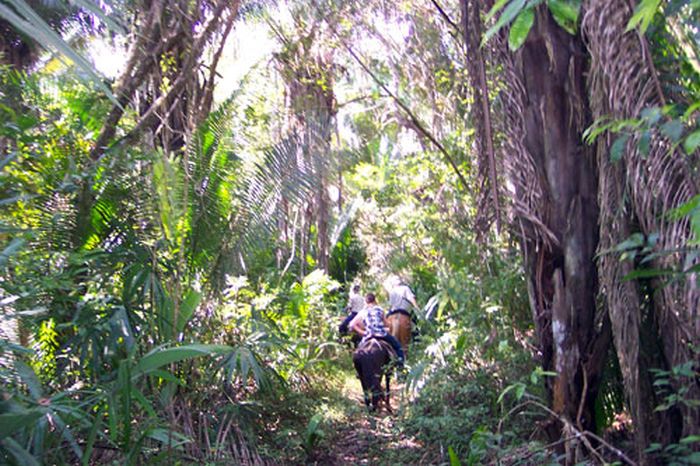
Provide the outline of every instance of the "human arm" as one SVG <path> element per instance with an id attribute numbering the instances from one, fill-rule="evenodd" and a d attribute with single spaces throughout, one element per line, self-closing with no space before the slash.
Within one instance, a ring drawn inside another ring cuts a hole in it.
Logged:
<path id="1" fill-rule="evenodd" d="M 364 316 L 364 312 L 360 311 L 352 320 L 349 324 L 349 328 L 360 336 L 364 336 L 365 332 L 364 323 L 363 324 Z"/>
<path id="2" fill-rule="evenodd" d="M 416 300 L 415 296 L 411 290 L 407 288 L 407 293 L 405 294 L 405 298 L 411 303 L 416 310 L 420 310 Z"/>

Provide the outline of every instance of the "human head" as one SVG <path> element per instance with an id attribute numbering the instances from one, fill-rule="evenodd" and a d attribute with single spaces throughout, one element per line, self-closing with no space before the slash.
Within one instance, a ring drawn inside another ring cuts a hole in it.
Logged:
<path id="1" fill-rule="evenodd" d="M 376 298 L 374 294 L 372 293 L 367 293 L 365 297 L 365 300 L 367 304 L 376 304 Z"/>
<path id="2" fill-rule="evenodd" d="M 358 293 L 360 292 L 360 286 L 359 284 L 355 284 L 354 286 L 353 284 L 352 290 L 353 292 Z"/>

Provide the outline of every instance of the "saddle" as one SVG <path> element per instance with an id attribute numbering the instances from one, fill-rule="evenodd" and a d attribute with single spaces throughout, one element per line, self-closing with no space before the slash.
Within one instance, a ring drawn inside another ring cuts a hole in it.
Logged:
<path id="1" fill-rule="evenodd" d="M 404 309 L 392 309 L 387 315 L 387 317 L 391 316 L 395 314 L 402 314 L 412 319 L 413 321 L 413 317 L 410 312 Z"/>
<path id="2" fill-rule="evenodd" d="M 372 349 L 376 346 L 387 351 L 392 359 L 396 359 L 398 356 L 392 346 L 387 342 L 377 337 L 370 337 L 359 345 L 356 351 L 361 352 L 366 352 Z"/>

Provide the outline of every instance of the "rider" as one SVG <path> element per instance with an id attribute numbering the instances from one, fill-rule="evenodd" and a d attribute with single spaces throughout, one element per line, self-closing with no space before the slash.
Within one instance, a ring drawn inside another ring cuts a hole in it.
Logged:
<path id="1" fill-rule="evenodd" d="M 356 284 L 352 286 L 348 299 L 348 304 L 346 308 L 348 314 L 339 327 L 339 332 L 342 336 L 348 333 L 349 324 L 352 320 L 365 306 L 365 301 L 360 292 L 360 285 Z"/>
<path id="2" fill-rule="evenodd" d="M 397 355 L 399 367 L 403 367 L 404 361 L 404 354 L 401 345 L 395 337 L 387 332 L 386 327 L 386 322 L 383 309 L 377 305 L 376 298 L 373 293 L 368 293 L 365 298 L 366 305 L 364 309 L 356 315 L 350 323 L 350 329 L 356 332 L 363 337 L 362 342 L 372 338 L 380 339 L 389 343 L 394 349 Z"/>
<path id="3" fill-rule="evenodd" d="M 408 318 L 412 317 L 409 311 L 411 304 L 416 310 L 418 307 L 414 294 L 406 284 L 399 278 L 395 278 L 394 283 L 389 292 L 389 296 L 390 310 L 388 315 L 391 315 L 395 313 L 404 313 Z"/>

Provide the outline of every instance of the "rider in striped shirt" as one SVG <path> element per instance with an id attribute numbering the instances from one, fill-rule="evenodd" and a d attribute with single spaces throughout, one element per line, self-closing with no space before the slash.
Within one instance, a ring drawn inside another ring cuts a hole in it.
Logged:
<path id="1" fill-rule="evenodd" d="M 404 354 L 401 346 L 397 339 L 386 331 L 386 322 L 383 309 L 377 305 L 374 293 L 368 293 L 365 298 L 366 306 L 350 323 L 350 328 L 363 337 L 362 341 L 372 338 L 382 339 L 390 344 L 394 349 L 397 355 L 398 361 L 398 365 L 402 368 L 404 361 Z"/>

